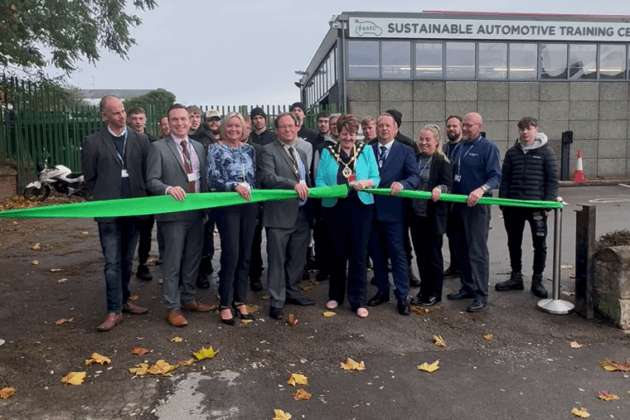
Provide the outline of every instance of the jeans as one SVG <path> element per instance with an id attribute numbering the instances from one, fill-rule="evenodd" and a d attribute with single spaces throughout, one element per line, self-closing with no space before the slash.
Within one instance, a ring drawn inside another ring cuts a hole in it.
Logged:
<path id="1" fill-rule="evenodd" d="M 99 236 L 102 249 L 105 260 L 104 274 L 105 278 L 107 309 L 108 313 L 121 313 L 123 304 L 126 303 L 130 296 L 129 287 L 129 283 L 131 275 L 132 261 L 138 240 L 139 232 L 137 227 L 135 218 L 123 217 L 111 222 L 98 222 Z"/>

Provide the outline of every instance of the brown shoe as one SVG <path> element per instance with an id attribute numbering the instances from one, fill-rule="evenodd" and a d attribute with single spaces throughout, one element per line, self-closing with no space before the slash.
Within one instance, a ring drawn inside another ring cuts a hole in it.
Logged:
<path id="1" fill-rule="evenodd" d="M 99 331 L 103 332 L 111 330 L 112 328 L 118 324 L 123 321 L 123 316 L 120 312 L 119 314 L 115 313 L 109 313 L 107 318 L 101 325 L 97 327 Z"/>
<path id="2" fill-rule="evenodd" d="M 170 324 L 171 325 L 175 327 L 182 327 L 187 326 L 187 321 L 179 310 L 175 310 L 173 311 L 167 311 L 166 316 L 167 320 Z"/>
<path id="3" fill-rule="evenodd" d="M 192 311 L 201 312 L 211 312 L 216 310 L 218 306 L 214 305 L 207 305 L 199 302 L 195 300 L 187 304 L 181 306 L 181 309 Z"/>
<path id="4" fill-rule="evenodd" d="M 123 311 L 133 314 L 144 314 L 148 312 L 147 308 L 140 307 L 129 302 L 128 302 L 123 305 Z"/>

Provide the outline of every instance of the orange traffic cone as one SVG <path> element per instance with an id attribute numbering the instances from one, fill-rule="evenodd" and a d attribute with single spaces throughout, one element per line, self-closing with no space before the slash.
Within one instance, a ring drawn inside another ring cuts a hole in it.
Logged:
<path id="1" fill-rule="evenodd" d="M 588 179 L 584 177 L 583 171 L 583 167 L 582 156 L 581 151 L 578 151 L 577 156 L 576 168 L 574 172 L 572 181 L 575 182 L 586 182 L 590 181 Z"/>

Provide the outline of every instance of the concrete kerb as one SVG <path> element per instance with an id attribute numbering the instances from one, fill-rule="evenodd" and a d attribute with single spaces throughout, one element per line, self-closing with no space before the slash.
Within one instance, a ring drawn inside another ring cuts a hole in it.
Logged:
<path id="1" fill-rule="evenodd" d="M 559 187 L 566 187 L 595 186 L 612 186 L 621 184 L 630 185 L 630 179 L 626 178 L 616 178 L 612 179 L 597 179 L 579 183 L 571 181 L 559 181 Z"/>

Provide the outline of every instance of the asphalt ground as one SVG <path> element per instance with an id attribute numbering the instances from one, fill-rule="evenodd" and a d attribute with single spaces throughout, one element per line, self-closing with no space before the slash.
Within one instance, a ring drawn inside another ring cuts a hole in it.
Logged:
<path id="1" fill-rule="evenodd" d="M 444 301 L 424 315 L 399 316 L 394 301 L 370 309 L 369 317 L 361 320 L 344 305 L 330 318 L 324 316 L 328 283 L 303 282 L 312 288 L 304 293 L 318 301 L 315 307 L 285 306 L 285 315 L 292 313 L 298 322 L 295 326 L 269 319 L 266 293 L 250 293 L 249 303 L 259 306 L 254 322 L 231 327 L 220 323 L 218 314 L 186 314 L 190 326 L 178 330 L 166 324 L 158 268 L 151 267 L 155 279 L 149 283 L 132 279 L 132 293 L 138 295 L 136 303 L 151 309 L 146 316 L 125 315 L 125 321 L 107 334 L 95 332 L 105 316 L 101 252 L 95 223 L 90 220 L 18 220 L 0 220 L 0 337 L 7 342 L 0 347 L 0 388 L 15 387 L 14 396 L 0 400 L 0 419 L 272 419 L 276 408 L 291 414 L 293 419 L 572 419 L 571 409 L 585 407 L 593 418 L 630 419 L 630 373 L 605 371 L 598 362 L 606 358 L 620 363 L 630 359 L 630 337 L 600 316 L 589 322 L 577 314 L 551 315 L 537 309 L 538 300 L 528 291 L 532 259 L 529 232 L 524 240 L 524 272 L 527 286 L 524 292 L 496 292 L 493 285 L 508 278 L 509 268 L 505 232 L 499 210 L 494 208 L 490 234 L 490 304 L 486 312 L 466 314 L 467 301 Z M 562 265 L 575 266 L 575 211 L 581 203 L 597 200 L 597 235 L 630 227 L 630 188 L 614 185 L 560 189 L 567 204 L 563 210 Z M 143 362 L 150 364 L 162 359 L 171 364 L 190 359 L 193 352 L 210 346 L 219 351 L 215 357 L 175 370 L 172 375 L 135 377 L 127 370 Z M 573 268 L 562 269 L 562 300 L 574 300 Z M 72 371 L 86 372 L 85 382 L 80 386 L 62 385 L 61 378 Z M 84 366 L 93 351 L 111 358 L 110 365 Z M 214 302 L 218 280 L 215 272 L 210 290 L 202 290 L 198 296 L 203 302 Z M 365 371 L 343 371 L 339 365 L 348 358 L 364 362 Z M 308 385 L 295 388 L 286 383 L 292 372 L 308 377 Z M 294 401 L 291 394 L 302 388 L 312 395 L 308 401 Z M 432 373 L 420 371 L 417 366 L 439 360 L 439 369 Z M 607 402 L 596 398 L 602 389 L 619 396 L 619 400 Z M 445 280 L 444 295 L 458 289 L 458 278 Z M 552 235 L 550 231 L 547 277 L 551 277 Z M 129 353 L 137 345 L 151 351 L 140 357 Z M 433 336 L 442 336 L 446 347 L 435 346 Z M 73 323 L 55 324 L 61 318 L 73 318 Z M 579 342 L 581 349 L 570 348 L 571 341 Z M 179 344 L 170 340 L 177 336 L 183 339 Z M 213 267 L 219 268 L 217 253 Z M 371 285 L 368 296 L 376 291 Z"/>

